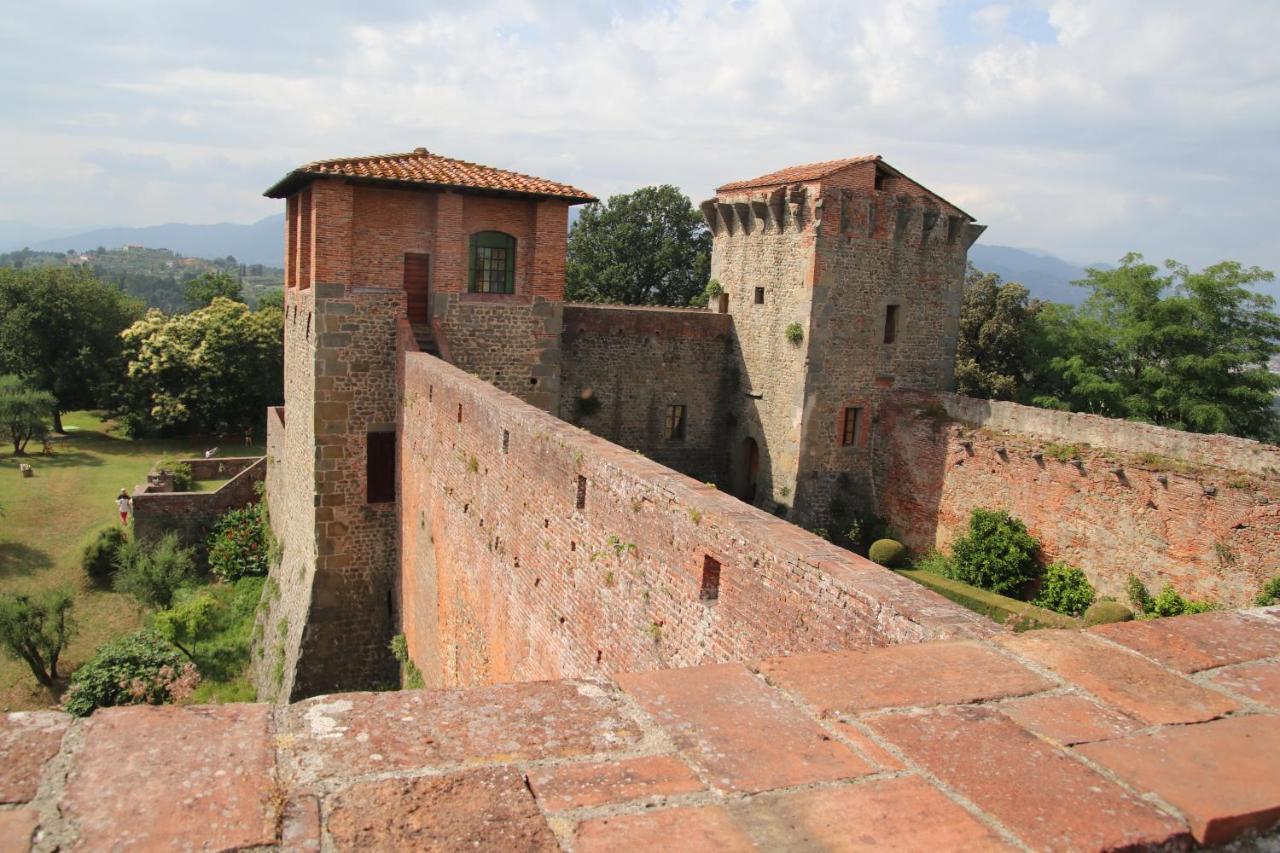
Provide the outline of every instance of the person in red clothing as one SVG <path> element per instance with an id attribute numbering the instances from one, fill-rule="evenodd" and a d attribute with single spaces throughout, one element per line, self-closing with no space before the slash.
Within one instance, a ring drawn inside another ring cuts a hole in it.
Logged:
<path id="1" fill-rule="evenodd" d="M 122 488 L 116 501 L 120 517 L 121 525 L 127 525 L 128 521 L 128 517 L 131 507 L 131 500 L 128 495 L 126 490 Z"/>

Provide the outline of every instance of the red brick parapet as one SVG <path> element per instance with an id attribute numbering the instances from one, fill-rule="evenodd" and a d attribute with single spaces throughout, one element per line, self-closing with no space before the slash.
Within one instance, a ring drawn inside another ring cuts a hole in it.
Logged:
<path id="1" fill-rule="evenodd" d="M 55 712 L 10 714 L 0 719 L 0 849 L 190 848 L 575 850 L 976 849 L 1092 850 L 1221 842 L 1275 832 L 1280 810 L 1280 607 L 1106 626 L 1087 632 L 1051 631 L 620 675 L 616 682 L 558 681 L 501 684 L 473 689 L 330 695 L 283 707 L 241 705 L 106 709 L 81 722 Z"/>

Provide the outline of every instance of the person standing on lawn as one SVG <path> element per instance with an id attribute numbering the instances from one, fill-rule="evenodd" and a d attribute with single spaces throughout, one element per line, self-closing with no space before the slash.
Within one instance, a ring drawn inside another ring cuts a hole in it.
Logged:
<path id="1" fill-rule="evenodd" d="M 128 517 L 131 507 L 131 501 L 126 490 L 122 488 L 116 501 L 120 517 L 121 525 L 127 525 L 128 521 Z"/>

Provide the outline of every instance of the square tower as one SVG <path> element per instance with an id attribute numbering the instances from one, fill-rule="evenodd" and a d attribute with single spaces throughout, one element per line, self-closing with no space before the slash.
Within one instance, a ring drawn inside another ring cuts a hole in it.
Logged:
<path id="1" fill-rule="evenodd" d="M 880 399 L 892 389 L 950 391 L 968 248 L 984 230 L 972 217 L 873 155 L 787 168 L 758 178 L 725 184 L 701 208 L 714 236 L 712 272 L 727 292 L 735 331 L 738 388 L 731 395 L 734 425 L 729 438 L 731 485 L 739 497 L 813 527 L 840 523 L 854 511 L 874 508 L 875 427 Z"/>
<path id="2" fill-rule="evenodd" d="M 296 168 L 265 193 L 286 200 L 285 409 L 270 418 L 268 496 L 274 534 L 284 547 L 281 565 L 273 568 L 273 598 L 255 654 L 259 695 L 287 699 L 394 682 L 399 672 L 387 646 L 398 625 L 398 468 L 405 463 L 397 438 L 402 395 L 396 379 L 402 327 L 409 326 L 418 349 L 438 355 L 543 409 L 558 405 L 559 346 L 569 205 L 595 200 L 586 193 L 564 184 L 440 156 L 421 148 L 409 153 L 317 161 Z"/>

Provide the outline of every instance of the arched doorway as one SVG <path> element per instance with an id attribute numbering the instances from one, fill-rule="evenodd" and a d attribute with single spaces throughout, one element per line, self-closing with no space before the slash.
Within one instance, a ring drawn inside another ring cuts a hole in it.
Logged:
<path id="1" fill-rule="evenodd" d="M 745 437 L 742 443 L 741 457 L 742 489 L 739 495 L 740 499 L 748 503 L 754 503 L 756 495 L 759 464 L 759 451 L 757 442 L 751 437 Z"/>

